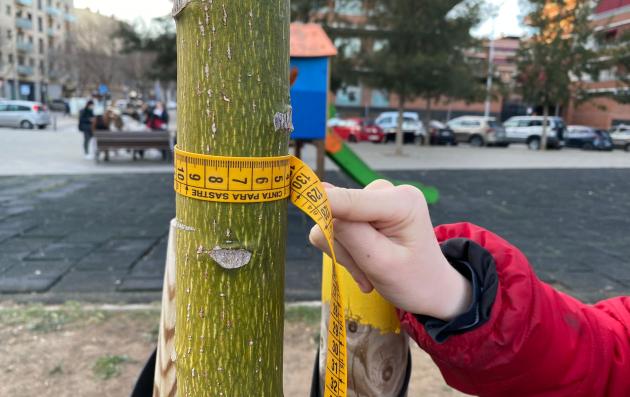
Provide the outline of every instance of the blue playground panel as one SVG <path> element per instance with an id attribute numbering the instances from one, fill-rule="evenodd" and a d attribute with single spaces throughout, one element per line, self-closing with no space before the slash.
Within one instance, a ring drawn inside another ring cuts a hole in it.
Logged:
<path id="1" fill-rule="evenodd" d="M 295 130 L 292 135 L 292 139 L 306 140 L 325 140 L 326 132 L 327 110 L 327 93 L 329 58 L 325 57 L 320 57 L 316 58 L 291 58 L 291 68 L 298 68 L 298 76 L 296 81 L 291 90 L 291 99 L 293 111 L 293 121 Z"/>

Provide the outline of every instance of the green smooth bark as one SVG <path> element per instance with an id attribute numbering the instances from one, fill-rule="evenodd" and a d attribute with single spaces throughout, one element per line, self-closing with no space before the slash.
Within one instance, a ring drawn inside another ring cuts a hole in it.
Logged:
<path id="1" fill-rule="evenodd" d="M 225 204 L 205 202 L 177 196 L 176 211 L 180 227 L 177 234 L 177 318 L 175 335 L 178 395 L 186 397 L 218 396 L 233 397 L 265 396 L 282 397 L 282 357 L 284 302 L 284 271 L 287 201 L 250 204 Z M 266 157 L 287 155 L 290 130 L 274 127 L 274 116 L 289 111 L 289 0 L 192 0 L 177 16 L 178 68 L 178 145 L 183 150 L 196 153 L 227 156 Z M 249 251 L 252 255 L 250 261 L 241 269 L 225 270 L 208 255 L 214 247 Z"/>

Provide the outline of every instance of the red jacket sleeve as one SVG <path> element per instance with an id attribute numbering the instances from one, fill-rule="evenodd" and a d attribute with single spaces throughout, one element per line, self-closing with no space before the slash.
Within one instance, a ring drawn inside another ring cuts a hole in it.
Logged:
<path id="1" fill-rule="evenodd" d="M 440 243 L 455 238 L 469 239 L 486 249 L 494 258 L 499 284 L 488 322 L 471 331 L 450 337 L 442 344 L 435 343 L 413 314 L 401 312 L 402 323 L 409 334 L 432 357 L 449 385 L 466 393 L 485 397 L 552 396 L 630 396 L 630 298 L 611 299 L 593 306 L 584 304 L 556 290 L 537 279 L 524 254 L 504 240 L 481 228 L 470 224 L 454 224 L 435 228 Z"/>

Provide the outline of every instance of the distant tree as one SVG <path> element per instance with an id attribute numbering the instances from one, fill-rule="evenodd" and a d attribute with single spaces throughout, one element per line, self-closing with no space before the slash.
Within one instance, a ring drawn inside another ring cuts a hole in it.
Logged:
<path id="1" fill-rule="evenodd" d="M 123 22 L 120 23 L 116 36 L 122 40 L 123 44 L 123 53 L 127 54 L 140 53 L 148 54 L 152 55 L 152 63 L 144 72 L 149 78 L 166 82 L 171 82 L 176 81 L 177 75 L 177 56 L 176 33 L 174 20 L 170 17 L 162 17 L 153 19 L 148 28 L 142 26 L 137 24 L 133 25 Z"/>
<path id="2" fill-rule="evenodd" d="M 314 14 L 321 10 L 328 5 L 328 0 L 291 0 L 291 22 L 311 22 L 315 16 Z"/>
<path id="3" fill-rule="evenodd" d="M 372 87 L 384 89 L 398 96 L 399 123 L 396 140 L 398 154 L 402 153 L 402 117 L 406 103 L 418 97 L 425 99 L 427 104 L 424 121 L 430 120 L 432 104 L 443 96 L 452 95 L 465 97 L 471 95 L 479 80 L 475 81 L 473 70 L 465 54 L 476 42 L 469 32 L 480 20 L 480 1 L 445 0 L 425 0 L 420 2 L 415 0 L 368 0 L 366 4 L 369 24 L 374 27 L 370 33 L 379 44 L 375 50 L 364 54 L 362 61 L 363 78 Z"/>
<path id="4" fill-rule="evenodd" d="M 584 78 L 597 79 L 600 66 L 597 61 L 598 54 L 592 44 L 594 37 L 594 31 L 589 19 L 592 14 L 592 2 L 588 0 L 530 0 L 531 11 L 528 16 L 527 21 L 533 33 L 529 39 L 524 42 L 518 54 L 519 86 L 524 99 L 531 104 L 542 107 L 544 117 L 541 149 L 546 150 L 548 137 L 548 119 L 551 107 L 566 104 L 572 99 L 579 103 L 589 97 L 584 84 Z"/>

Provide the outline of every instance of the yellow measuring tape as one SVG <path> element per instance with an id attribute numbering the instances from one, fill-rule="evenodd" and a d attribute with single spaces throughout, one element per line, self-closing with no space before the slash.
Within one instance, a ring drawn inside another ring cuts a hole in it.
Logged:
<path id="1" fill-rule="evenodd" d="M 203 155 L 186 152 L 175 148 L 175 191 L 179 194 L 193 199 L 216 202 L 231 203 L 252 203 L 276 201 L 288 198 L 319 225 L 325 236 L 331 251 L 333 262 L 331 285 L 330 317 L 328 326 L 326 374 L 324 397 L 345 397 L 347 393 L 347 357 L 345 315 L 341 302 L 343 302 L 338 277 L 338 266 L 334 251 L 333 217 L 325 190 L 316 174 L 301 160 L 293 156 L 265 158 L 241 158 Z"/>

